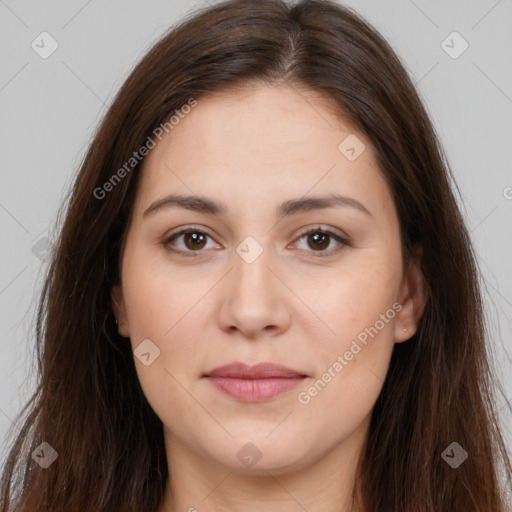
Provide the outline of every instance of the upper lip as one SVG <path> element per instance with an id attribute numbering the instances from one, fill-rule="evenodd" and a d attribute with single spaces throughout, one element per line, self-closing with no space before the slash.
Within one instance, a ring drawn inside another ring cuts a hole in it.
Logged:
<path id="1" fill-rule="evenodd" d="M 264 362 L 251 366 L 240 362 L 236 362 L 217 367 L 203 376 L 209 377 L 226 377 L 248 379 L 260 379 L 276 377 L 287 378 L 305 377 L 306 375 L 289 368 L 282 365 L 268 362 Z"/>

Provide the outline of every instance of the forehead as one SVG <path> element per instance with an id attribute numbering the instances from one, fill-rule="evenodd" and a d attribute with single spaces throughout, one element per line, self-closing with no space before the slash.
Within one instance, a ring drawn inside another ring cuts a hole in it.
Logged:
<path id="1" fill-rule="evenodd" d="M 279 87 L 257 84 L 240 91 L 222 91 L 198 100 L 198 105 L 179 124 L 172 132 L 166 141 L 170 149 L 177 149 L 185 143 L 190 150 L 194 150 L 194 156 L 197 160 L 214 158 L 232 164 L 240 160 L 246 162 L 252 158 L 265 159 L 268 164 L 281 166 L 286 161 L 300 161 L 307 157 L 311 157 L 311 150 L 332 153 L 333 143 L 344 133 L 349 134 L 352 130 L 335 114 L 332 102 L 317 93 L 310 91 L 306 92 L 286 87 Z"/>
<path id="2" fill-rule="evenodd" d="M 256 200 L 263 202 L 302 196 L 310 191 L 314 193 L 336 192 L 370 198 L 372 202 L 381 201 L 383 207 L 391 200 L 387 185 L 377 167 L 370 141 L 341 118 L 333 101 L 313 91 L 257 84 L 240 91 L 224 91 L 199 98 L 198 102 L 150 152 L 145 159 L 138 194 L 138 203 L 145 203 L 169 192 L 207 195 L 226 199 L 226 202 Z M 355 137 L 365 148 L 357 159 L 350 161 L 338 148 L 348 137 Z"/>

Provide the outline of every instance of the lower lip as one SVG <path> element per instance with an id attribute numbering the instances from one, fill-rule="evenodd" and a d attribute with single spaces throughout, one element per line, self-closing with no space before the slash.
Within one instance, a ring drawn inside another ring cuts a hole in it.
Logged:
<path id="1" fill-rule="evenodd" d="M 247 379 L 228 377 L 208 377 L 208 380 L 218 389 L 228 395 L 246 402 L 255 402 L 267 400 L 294 388 L 304 381 L 305 377 L 288 378 L 282 377 L 277 377 L 257 379 Z"/>

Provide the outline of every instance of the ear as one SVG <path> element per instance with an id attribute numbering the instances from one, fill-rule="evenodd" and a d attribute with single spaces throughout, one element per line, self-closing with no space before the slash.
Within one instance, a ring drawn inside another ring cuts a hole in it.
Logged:
<path id="1" fill-rule="evenodd" d="M 419 321 L 424 311 L 427 297 L 426 284 L 421 269 L 421 261 L 423 254 L 423 249 L 420 245 L 413 249 L 408 267 L 404 275 L 400 289 L 399 296 L 399 303 L 403 306 L 396 316 L 395 331 L 395 342 L 400 343 L 409 339 L 416 333 Z"/>
<path id="2" fill-rule="evenodd" d="M 118 331 L 121 336 L 125 337 L 129 337 L 129 331 L 127 322 L 127 318 L 125 304 L 121 285 L 116 285 L 111 289 L 112 309 L 118 325 Z"/>

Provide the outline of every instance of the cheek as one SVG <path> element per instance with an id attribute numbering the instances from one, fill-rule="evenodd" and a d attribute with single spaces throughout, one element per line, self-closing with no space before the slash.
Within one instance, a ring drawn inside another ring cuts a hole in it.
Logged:
<path id="1" fill-rule="evenodd" d="M 324 339 L 329 340 L 329 330 L 332 339 L 344 341 L 354 338 L 366 328 L 373 326 L 380 319 L 383 314 L 389 313 L 386 320 L 392 320 L 396 313 L 392 307 L 397 298 L 400 278 L 399 269 L 391 268 L 386 269 L 382 266 L 371 264 L 365 265 L 365 261 L 360 261 L 358 265 L 346 266 L 351 270 L 343 270 L 331 279 L 322 281 L 322 287 L 305 285 L 309 288 L 303 292 L 308 298 L 308 303 L 312 305 L 326 326 L 326 335 Z M 385 326 L 378 325 L 379 330 L 387 332 L 392 321 L 387 321 Z"/>
<path id="2" fill-rule="evenodd" d="M 361 259 L 358 266 L 330 281 L 310 295 L 310 303 L 315 305 L 315 310 L 326 326 L 324 335 L 317 339 L 320 344 L 316 353 L 316 385 L 312 381 L 313 387 L 305 388 L 304 402 L 317 403 L 311 408 L 329 408 L 341 417 L 350 412 L 364 414 L 377 398 L 385 378 L 394 344 L 395 319 L 400 306 L 396 301 L 400 271 L 392 267 L 368 265 Z"/>
<path id="3" fill-rule="evenodd" d="M 305 429 L 309 424 L 312 429 L 320 424 L 324 436 L 334 439 L 342 433 L 346 435 L 356 429 L 371 411 L 381 391 L 387 372 L 394 344 L 394 328 L 397 309 L 393 294 L 384 286 L 363 287 L 357 280 L 346 280 L 337 286 L 326 290 L 317 303 L 323 305 L 321 312 L 323 321 L 335 332 L 335 336 L 328 335 L 320 337 L 318 349 L 315 353 L 315 374 L 297 397 L 304 419 Z"/>
<path id="4" fill-rule="evenodd" d="M 190 361 L 196 361 L 200 352 L 198 345 L 201 339 L 194 331 L 195 326 L 199 325 L 199 317 L 201 310 L 199 300 L 207 291 L 201 283 L 182 279 L 167 268 L 146 268 L 140 265 L 135 266 L 136 260 L 126 262 L 126 278 L 123 283 L 123 289 L 132 346 L 138 379 L 148 402 L 167 427 L 181 426 L 180 418 L 187 417 L 192 424 L 201 420 L 200 412 L 191 397 L 195 392 L 196 377 Z M 136 356 L 137 348 L 142 341 L 149 339 L 158 349 L 158 356 L 147 366 Z"/>
<path id="5" fill-rule="evenodd" d="M 196 358 L 201 337 L 193 333 L 199 324 L 197 316 L 202 312 L 200 299 L 208 292 L 204 280 L 182 276 L 179 268 L 173 268 L 166 261 L 160 261 L 143 251 L 134 251 L 126 257 L 123 267 L 123 291 L 126 308 L 126 312 L 132 348 L 135 350 L 143 340 L 150 339 L 159 350 L 159 355 L 155 362 L 155 366 L 160 367 L 164 382 L 169 381 L 168 371 L 177 377 L 188 368 L 190 370 L 188 362 Z M 135 360 L 142 384 L 149 377 L 145 367 Z"/>
<path id="6" fill-rule="evenodd" d="M 135 242 L 129 251 L 127 247 L 126 255 L 123 265 L 123 290 L 126 306 L 126 310 L 132 341 L 136 342 L 140 336 L 162 339 L 171 335 L 180 318 L 184 317 L 193 304 L 192 300 L 200 293 L 201 283 L 195 280 L 185 279 L 180 276 L 180 270 L 165 260 L 165 255 L 155 248 L 146 249 L 135 247 Z"/>

